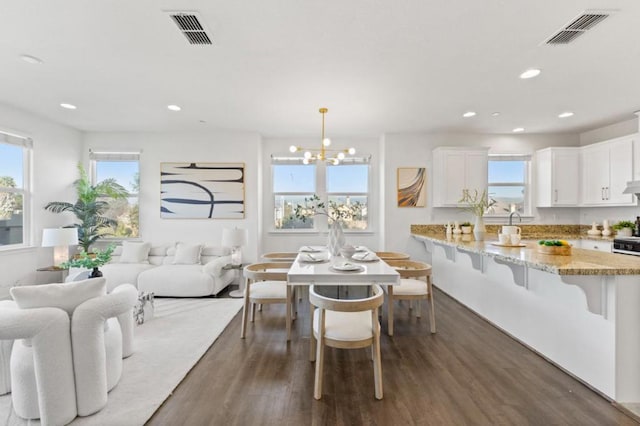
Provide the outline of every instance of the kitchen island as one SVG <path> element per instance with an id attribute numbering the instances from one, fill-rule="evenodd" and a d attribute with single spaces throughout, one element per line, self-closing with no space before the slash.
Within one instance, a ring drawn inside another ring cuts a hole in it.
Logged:
<path id="1" fill-rule="evenodd" d="M 509 334 L 607 397 L 623 405 L 640 402 L 640 257 L 627 256 L 573 248 L 571 256 L 544 255 L 537 252 L 537 241 L 523 241 L 524 247 L 502 247 L 495 245 L 496 241 L 476 242 L 469 236 L 452 238 L 441 235 L 412 233 L 413 237 L 422 243 L 433 267 L 433 279 L 434 285 Z"/>

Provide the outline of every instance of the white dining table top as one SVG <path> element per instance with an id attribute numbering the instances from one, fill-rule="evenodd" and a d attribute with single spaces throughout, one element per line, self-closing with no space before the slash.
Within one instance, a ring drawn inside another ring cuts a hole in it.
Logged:
<path id="1" fill-rule="evenodd" d="M 292 285 L 333 284 L 350 285 L 370 285 L 373 283 L 392 285 L 396 285 L 400 284 L 400 277 L 399 273 L 385 262 L 381 260 L 374 262 L 361 262 L 346 259 L 341 256 L 330 256 L 324 247 L 324 251 L 317 253 L 313 251 L 312 256 L 323 256 L 326 261 L 318 263 L 311 263 L 302 261 L 306 255 L 303 251 L 298 254 L 287 275 L 288 283 Z M 347 262 L 362 266 L 362 271 L 355 271 L 343 272 L 333 269 L 332 266 L 341 264 Z M 320 249 L 319 247 L 311 246 L 311 247 Z"/>

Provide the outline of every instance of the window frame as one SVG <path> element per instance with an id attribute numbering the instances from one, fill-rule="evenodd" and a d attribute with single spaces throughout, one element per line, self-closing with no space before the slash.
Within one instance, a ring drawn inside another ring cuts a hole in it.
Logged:
<path id="1" fill-rule="evenodd" d="M 532 169 L 532 156 L 529 154 L 489 154 L 487 161 L 488 167 L 490 161 L 520 161 L 524 162 L 524 169 L 523 174 L 524 182 L 491 182 L 487 175 L 487 192 L 491 186 L 516 187 L 524 186 L 523 211 L 520 215 L 527 218 L 533 217 L 532 214 L 532 177 L 531 173 Z M 491 219 L 493 218 L 498 219 L 506 218 L 510 215 L 510 211 L 503 214 L 485 214 L 484 217 Z"/>
<path id="2" fill-rule="evenodd" d="M 23 209 L 22 220 L 22 242 L 13 244 L 0 245 L 0 251 L 6 251 L 27 248 L 33 245 L 32 195 L 31 172 L 33 160 L 33 140 L 29 137 L 21 135 L 0 129 L 0 144 L 5 144 L 20 147 L 22 150 L 22 186 L 13 188 L 7 187 L 1 187 L 0 192 L 16 193 L 22 195 L 22 205 Z"/>
<path id="3" fill-rule="evenodd" d="M 90 172 L 90 181 L 93 186 L 97 183 L 97 171 L 99 162 L 137 162 L 138 166 L 138 171 L 139 181 L 141 174 L 140 167 L 141 163 L 140 161 L 141 151 L 132 151 L 128 152 L 116 151 L 97 151 L 89 150 Z M 128 237 L 124 236 L 106 236 L 102 237 L 103 240 L 115 242 L 122 241 L 133 241 L 142 239 L 142 235 L 140 227 L 140 180 L 138 183 L 138 192 L 134 193 L 128 192 L 127 199 L 136 198 L 138 207 L 138 223 L 139 227 L 137 236 Z"/>
<path id="4" fill-rule="evenodd" d="M 363 196 L 367 197 L 367 227 L 364 229 L 352 229 L 344 228 L 344 233 L 365 234 L 372 232 L 372 221 L 370 204 L 372 199 L 371 188 L 371 163 L 368 158 L 350 158 L 350 160 L 335 166 L 319 161 L 314 164 L 308 165 L 315 165 L 315 183 L 316 193 L 328 208 L 329 196 Z M 341 192 L 331 193 L 327 192 L 327 167 L 335 167 L 346 166 L 349 165 L 367 165 L 367 188 L 368 192 L 364 193 L 360 192 Z M 271 233 L 295 234 L 314 233 L 327 233 L 329 230 L 329 222 L 327 216 L 323 215 L 314 216 L 313 227 L 307 228 L 299 228 L 279 229 L 275 227 L 275 215 L 271 214 L 270 224 L 269 228 Z M 310 197 L 315 193 L 297 192 L 274 192 L 274 181 L 275 175 L 273 167 L 279 165 L 303 165 L 301 158 L 282 158 L 272 155 L 271 168 L 271 211 L 275 213 L 275 202 L 276 196 L 281 195 L 303 196 Z"/>

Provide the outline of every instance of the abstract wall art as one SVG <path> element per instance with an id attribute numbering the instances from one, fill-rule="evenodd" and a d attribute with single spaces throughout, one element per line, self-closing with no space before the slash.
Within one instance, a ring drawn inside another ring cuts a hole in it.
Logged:
<path id="1" fill-rule="evenodd" d="M 160 212 L 161 218 L 192 219 L 243 219 L 245 215 L 245 176 L 244 163 L 161 163 L 161 201 Z"/>
<path id="2" fill-rule="evenodd" d="M 426 168 L 420 167 L 402 167 L 397 169 L 397 199 L 398 207 L 426 207 Z"/>

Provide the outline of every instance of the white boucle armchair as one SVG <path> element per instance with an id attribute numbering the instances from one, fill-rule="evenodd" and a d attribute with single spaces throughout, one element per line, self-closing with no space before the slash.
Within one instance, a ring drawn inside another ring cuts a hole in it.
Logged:
<path id="1" fill-rule="evenodd" d="M 50 424 L 66 424 L 78 415 L 84 416 L 95 413 L 107 404 L 107 392 L 117 384 L 122 374 L 122 358 L 133 353 L 133 308 L 137 301 L 137 290 L 131 284 L 123 284 L 107 295 L 105 279 L 91 279 L 74 283 L 16 287 L 10 290 L 15 302 L 0 302 L 0 339 L 21 339 L 14 342 L 11 358 L 11 386 L 13 405 L 17 415 L 27 419 L 40 418 L 43 425 Z"/>

